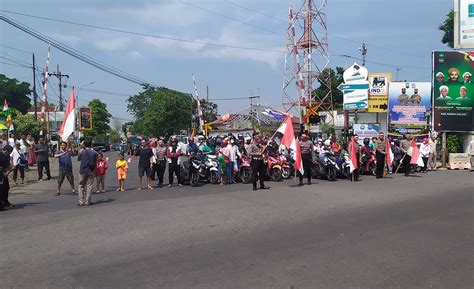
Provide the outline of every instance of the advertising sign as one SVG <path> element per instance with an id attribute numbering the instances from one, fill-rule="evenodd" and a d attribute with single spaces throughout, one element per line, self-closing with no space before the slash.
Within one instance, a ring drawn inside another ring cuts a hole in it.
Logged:
<path id="1" fill-rule="evenodd" d="M 81 107 L 79 110 L 80 130 L 83 131 L 91 130 L 92 128 L 92 112 L 90 107 Z"/>
<path id="2" fill-rule="evenodd" d="M 389 83 L 391 80 L 391 73 L 375 73 L 373 74 L 369 74 L 368 78 L 369 80 L 369 85 L 368 108 L 368 112 L 387 112 L 388 105 L 388 101 Z"/>
<path id="3" fill-rule="evenodd" d="M 459 49 L 470 49 L 474 48 L 474 0 L 454 0 L 454 48 Z"/>
<path id="4" fill-rule="evenodd" d="M 415 82 L 411 83 L 407 82 L 391 82 L 389 85 L 388 135 L 395 139 L 401 137 L 408 132 L 410 133 L 419 140 L 429 135 L 429 114 L 431 106 L 431 83 L 427 82 Z"/>
<path id="5" fill-rule="evenodd" d="M 353 65 L 344 71 L 343 75 L 344 83 L 337 87 L 343 92 L 343 110 L 353 110 L 366 109 L 368 105 L 368 92 L 369 84 L 367 80 L 368 74 L 368 70 L 364 67 L 354 63 Z"/>
<path id="6" fill-rule="evenodd" d="M 380 125 L 378 124 L 353 124 L 353 133 L 358 135 L 360 144 L 364 144 L 363 143 L 364 138 L 368 138 L 372 139 L 373 137 L 377 137 L 380 130 Z"/>
<path id="7" fill-rule="evenodd" d="M 465 132 L 474 130 L 473 108 L 474 98 L 474 85 L 471 79 L 474 72 L 474 52 L 451 51 L 445 52 L 435 51 L 433 54 L 433 89 L 434 111 L 434 119 L 433 126 L 436 131 L 452 131 Z"/>

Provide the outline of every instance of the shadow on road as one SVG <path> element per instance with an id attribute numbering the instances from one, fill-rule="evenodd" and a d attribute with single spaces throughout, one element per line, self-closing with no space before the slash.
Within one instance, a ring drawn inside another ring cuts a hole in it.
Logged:
<path id="1" fill-rule="evenodd" d="M 24 209 L 26 207 L 31 206 L 45 204 L 49 202 L 30 202 L 28 203 L 24 203 L 14 204 L 13 206 L 9 208 L 9 210 Z"/>

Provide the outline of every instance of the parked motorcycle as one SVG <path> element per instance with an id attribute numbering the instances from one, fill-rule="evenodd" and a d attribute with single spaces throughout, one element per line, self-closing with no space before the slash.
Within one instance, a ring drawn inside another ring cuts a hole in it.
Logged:
<path id="1" fill-rule="evenodd" d="M 312 171 L 311 169 L 312 177 L 315 178 L 325 178 L 330 181 L 335 181 L 336 179 L 337 173 L 335 156 L 332 153 L 326 152 L 324 157 L 322 160 L 319 156 L 316 158 L 316 162 L 312 165 Z"/>
<path id="2" fill-rule="evenodd" d="M 218 183 L 217 163 L 212 161 L 213 158 L 208 156 L 207 161 L 204 160 L 203 155 L 199 153 L 191 156 L 188 160 L 183 162 L 181 169 L 182 176 L 184 180 L 188 182 L 193 187 L 198 185 L 201 180 L 205 180 L 214 183 Z"/>
<path id="3" fill-rule="evenodd" d="M 268 155 L 266 158 L 267 168 L 267 173 L 270 178 L 274 181 L 277 182 L 282 181 L 282 167 L 281 167 L 279 159 L 276 157 Z"/>
<path id="4" fill-rule="evenodd" d="M 351 167 L 351 161 L 349 157 L 349 155 L 346 151 L 346 153 L 341 154 L 341 156 L 337 158 L 336 159 L 336 166 L 337 172 L 340 177 L 346 178 L 350 180 L 351 178 L 350 165 Z"/>
<path id="5" fill-rule="evenodd" d="M 240 168 L 239 166 L 238 176 L 242 183 L 247 184 L 251 182 L 252 180 L 252 170 L 250 162 L 250 159 L 246 157 L 244 157 L 241 159 Z"/>
<path id="6" fill-rule="evenodd" d="M 376 158 L 375 153 L 373 150 L 369 150 L 369 151 L 363 154 L 362 159 L 359 170 L 360 170 L 360 174 L 370 174 L 375 176 L 376 174 Z"/>
<path id="7" fill-rule="evenodd" d="M 293 172 L 293 168 L 294 160 L 292 164 L 291 159 L 292 161 L 291 157 L 288 157 L 282 154 L 278 157 L 280 164 L 282 173 L 282 177 L 283 179 L 287 179 L 291 178 Z"/>

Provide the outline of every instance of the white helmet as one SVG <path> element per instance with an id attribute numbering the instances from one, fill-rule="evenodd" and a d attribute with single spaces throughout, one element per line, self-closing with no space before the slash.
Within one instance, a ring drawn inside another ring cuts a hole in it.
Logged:
<path id="1" fill-rule="evenodd" d="M 331 142 L 329 139 L 327 139 L 324 141 L 324 145 L 326 146 L 330 146 Z"/>

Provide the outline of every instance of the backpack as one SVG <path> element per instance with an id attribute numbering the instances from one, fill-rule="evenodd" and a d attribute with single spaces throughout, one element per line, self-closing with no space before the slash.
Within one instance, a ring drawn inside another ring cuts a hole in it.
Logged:
<path id="1" fill-rule="evenodd" d="M 28 162 L 25 157 L 24 154 L 20 153 L 20 151 L 16 150 L 20 157 L 18 158 L 17 163 L 16 165 L 21 166 L 23 167 L 27 165 Z"/>

